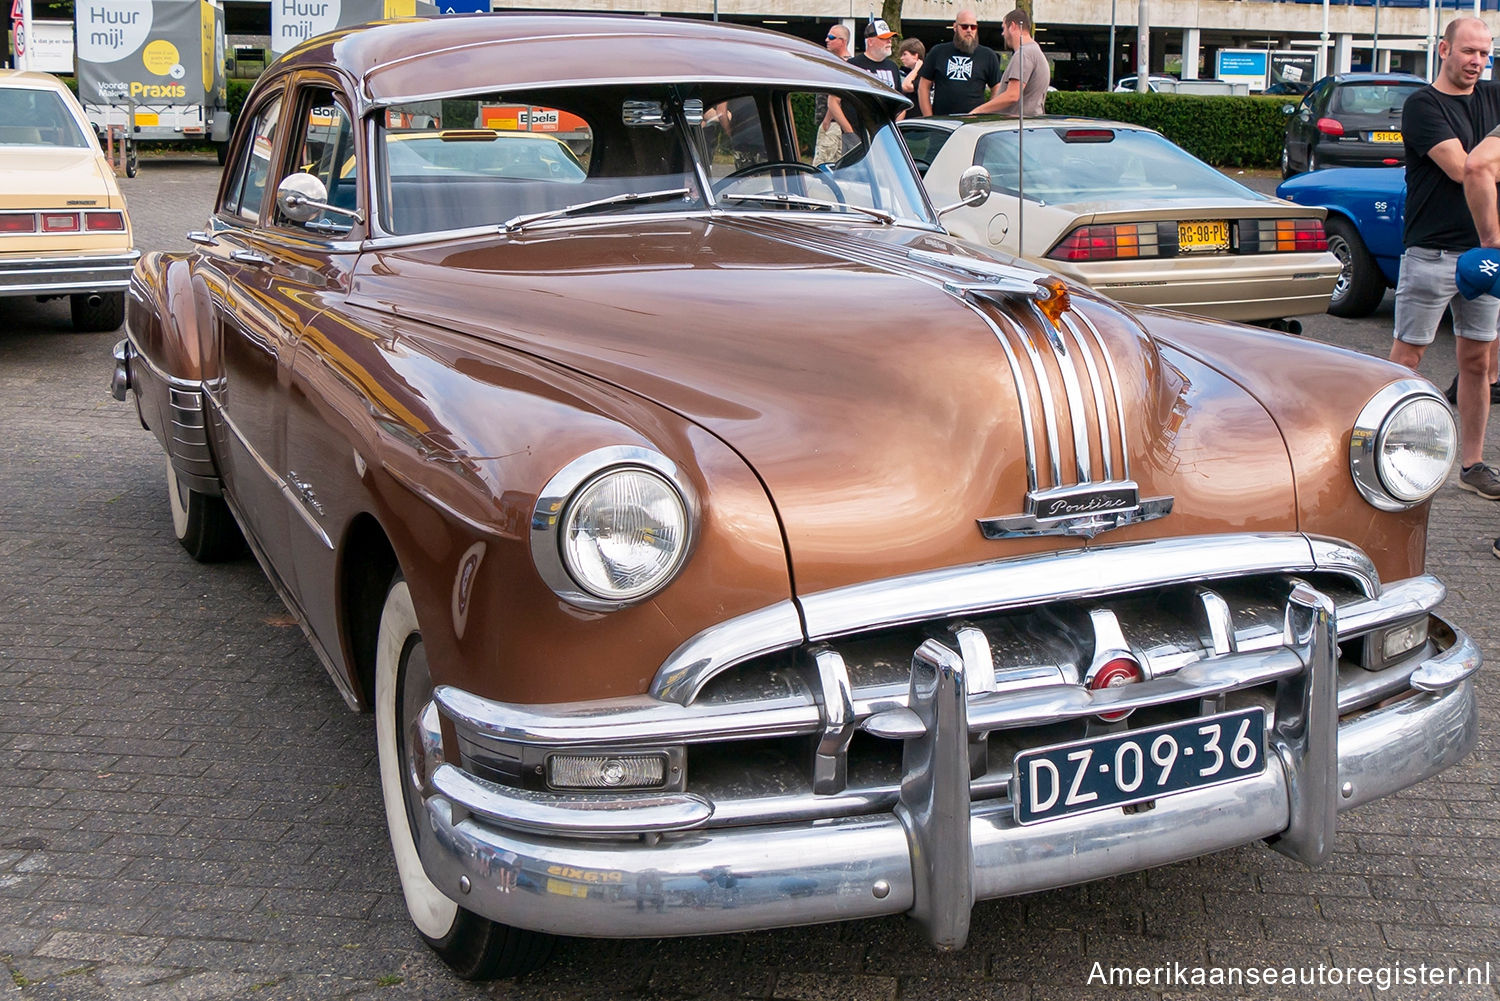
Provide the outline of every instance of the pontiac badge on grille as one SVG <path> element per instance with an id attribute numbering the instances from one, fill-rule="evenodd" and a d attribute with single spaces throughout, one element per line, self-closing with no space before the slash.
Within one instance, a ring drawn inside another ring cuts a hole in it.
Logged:
<path id="1" fill-rule="evenodd" d="M 1134 523 L 1160 518 L 1170 513 L 1173 503 L 1172 496 L 1140 499 L 1138 485 L 1129 479 L 1067 486 L 1027 492 L 1024 514 L 978 520 L 979 527 L 986 538 L 993 539 L 1054 535 L 1093 537 L 1099 533 Z"/>

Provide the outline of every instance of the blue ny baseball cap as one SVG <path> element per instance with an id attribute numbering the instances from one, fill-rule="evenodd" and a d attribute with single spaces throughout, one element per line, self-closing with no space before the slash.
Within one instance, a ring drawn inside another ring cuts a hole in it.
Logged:
<path id="1" fill-rule="evenodd" d="M 1500 283 L 1500 249 L 1488 248 L 1475 248 L 1465 252 L 1459 257 L 1456 268 L 1456 281 L 1459 292 L 1467 299 L 1471 300 L 1483 295 L 1498 295 Z"/>

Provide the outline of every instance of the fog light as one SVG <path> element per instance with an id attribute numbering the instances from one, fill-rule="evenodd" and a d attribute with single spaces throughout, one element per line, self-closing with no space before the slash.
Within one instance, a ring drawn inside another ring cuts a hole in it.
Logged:
<path id="1" fill-rule="evenodd" d="M 1141 681 L 1144 676 L 1139 664 L 1130 658 L 1118 657 L 1109 661 L 1100 668 L 1090 680 L 1088 686 L 1091 691 L 1102 691 L 1121 687 Z M 1097 718 L 1104 722 L 1114 723 L 1124 719 L 1134 710 L 1126 709 L 1118 711 L 1098 714 Z"/>
<path id="2" fill-rule="evenodd" d="M 1424 617 L 1417 621 L 1390 628 L 1385 631 L 1382 646 L 1383 659 L 1390 662 L 1425 644 L 1428 638 L 1428 619 Z"/>
<path id="3" fill-rule="evenodd" d="M 645 755 L 590 755 L 556 754 L 548 758 L 548 782 L 551 787 L 561 789 L 650 789 L 665 786 L 667 778 L 667 755 L 659 753 Z"/>

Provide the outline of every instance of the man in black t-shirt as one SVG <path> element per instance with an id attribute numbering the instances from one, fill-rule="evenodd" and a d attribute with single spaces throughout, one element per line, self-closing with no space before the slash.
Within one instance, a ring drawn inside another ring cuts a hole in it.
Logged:
<path id="1" fill-rule="evenodd" d="M 998 85 L 1001 75 L 1000 59 L 993 50 L 978 43 L 978 15 L 971 9 L 966 8 L 959 11 L 954 24 L 954 41 L 934 46 L 928 53 L 918 81 L 918 104 L 924 116 L 968 114 L 985 100 L 986 89 Z"/>
<path id="2" fill-rule="evenodd" d="M 903 74 L 900 66 L 891 58 L 892 42 L 895 34 L 884 19 L 873 19 L 866 27 L 863 52 L 849 60 L 850 65 L 870 73 L 899 93 Z"/>
<path id="3" fill-rule="evenodd" d="M 1467 16 L 1450 21 L 1438 48 L 1442 66 L 1434 82 L 1408 98 L 1403 108 L 1402 130 L 1405 147 L 1407 192 L 1403 238 L 1404 247 L 1396 296 L 1394 339 L 1390 359 L 1416 370 L 1445 311 L 1451 311 L 1458 365 L 1457 404 L 1461 435 L 1461 487 L 1487 499 L 1500 500 L 1500 471 L 1481 461 L 1489 407 L 1490 362 L 1500 310 L 1500 299 L 1485 295 L 1470 301 L 1458 294 L 1455 274 L 1457 257 L 1480 244 L 1478 234 L 1464 199 L 1464 171 L 1466 156 L 1500 121 L 1500 83 L 1480 80 L 1491 50 L 1492 34 L 1483 21 Z"/>

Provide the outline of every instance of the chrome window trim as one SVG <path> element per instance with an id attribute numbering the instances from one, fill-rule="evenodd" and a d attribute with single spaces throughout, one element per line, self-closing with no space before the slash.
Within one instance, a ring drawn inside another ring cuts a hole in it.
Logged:
<path id="1" fill-rule="evenodd" d="M 1414 500 L 1405 500 L 1397 497 L 1387 489 L 1380 475 L 1379 464 L 1379 449 L 1389 417 L 1408 400 L 1425 397 L 1444 402 L 1434 387 L 1424 379 L 1400 379 L 1384 387 L 1371 398 L 1361 410 L 1352 427 L 1349 449 L 1350 472 L 1357 489 L 1367 502 L 1381 511 L 1404 511 L 1426 502 L 1436 491 Z"/>
<path id="2" fill-rule="evenodd" d="M 553 592 L 572 605 L 592 611 L 613 611 L 649 600 L 672 582 L 687 562 L 693 549 L 700 519 L 700 508 L 696 494 L 676 464 L 658 451 L 639 445 L 612 445 L 595 449 L 574 459 L 557 472 L 540 491 L 531 517 L 530 546 L 533 563 L 542 579 Z M 585 591 L 570 575 L 561 553 L 559 529 L 569 503 L 585 483 L 613 469 L 643 468 L 661 476 L 676 490 L 683 504 L 686 524 L 685 538 L 671 572 L 651 591 L 626 599 L 606 599 Z"/>

